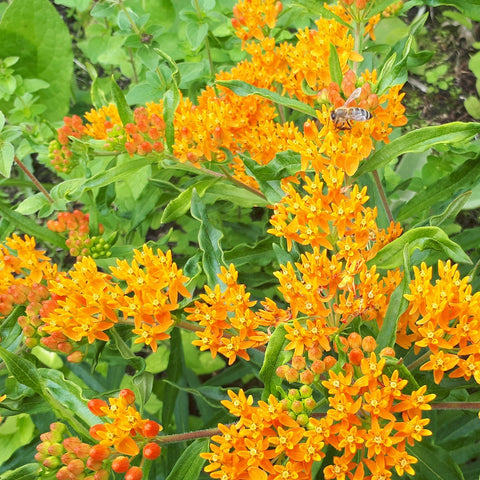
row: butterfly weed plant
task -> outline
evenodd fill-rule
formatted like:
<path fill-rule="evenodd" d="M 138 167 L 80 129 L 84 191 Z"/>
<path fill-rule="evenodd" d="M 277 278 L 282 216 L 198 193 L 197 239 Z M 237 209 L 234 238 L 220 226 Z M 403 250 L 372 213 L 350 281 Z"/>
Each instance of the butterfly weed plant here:
<path fill-rule="evenodd" d="M 1 199 L 0 290 L 0 414 L 0 478 L 77 480 L 138 479 L 302 480 L 477 479 L 480 461 L 475 444 L 480 434 L 480 294 L 475 288 L 472 237 L 449 238 L 454 216 L 461 211 L 480 175 L 477 138 L 480 124 L 457 122 L 407 131 L 409 113 L 402 89 L 412 66 L 430 57 L 415 48 L 414 36 L 428 19 L 422 2 L 343 0 L 335 2 L 257 0 L 172 2 L 100 1 L 57 2 L 76 39 L 77 79 L 89 74 L 88 91 L 76 84 L 72 99 L 65 89 L 71 61 L 70 46 L 53 42 L 66 71 L 33 70 L 33 59 L 48 66 L 48 48 L 41 42 L 16 57 L 12 26 L 24 18 L 18 35 L 39 35 L 55 24 L 55 34 L 69 38 L 64 21 L 47 0 L 14 0 L 4 9 L 0 30 L 4 45 L 2 96 L 1 169 L 7 188 Z M 402 161 L 429 152 L 461 151 L 469 144 L 469 154 L 435 186 L 409 191 L 394 178 Z M 37 110 L 26 120 L 18 117 L 13 78 L 26 93 L 39 89 Z M 408 35 L 386 44 L 376 38 L 376 27 L 392 18 L 403 21 Z M 479 12 L 458 2 L 463 14 L 475 18 Z M 37 122 L 42 134 L 29 135 Z M 48 172 L 47 183 L 34 176 Z"/>

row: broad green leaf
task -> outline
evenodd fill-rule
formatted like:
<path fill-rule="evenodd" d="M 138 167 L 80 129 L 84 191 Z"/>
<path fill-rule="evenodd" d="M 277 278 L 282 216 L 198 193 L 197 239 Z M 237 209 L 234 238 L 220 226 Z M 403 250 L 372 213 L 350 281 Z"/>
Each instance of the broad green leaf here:
<path fill-rule="evenodd" d="M 460 469 L 446 450 L 436 445 L 430 444 L 425 440 L 420 443 L 416 442 L 414 446 L 407 445 L 406 449 L 409 454 L 414 456 L 418 459 L 418 463 L 414 464 L 415 478 L 433 480 L 464 480 L 464 477 Z"/>
<path fill-rule="evenodd" d="M 282 381 L 276 373 L 277 368 L 287 362 L 287 360 L 291 357 L 291 353 L 285 351 L 285 347 L 289 341 L 285 338 L 286 332 L 284 325 L 278 325 L 271 336 L 267 346 L 263 365 L 259 373 L 259 377 L 265 385 L 262 395 L 262 400 L 267 400 L 270 394 L 275 391 L 276 386 L 280 385 Z"/>
<path fill-rule="evenodd" d="M 200 453 L 207 452 L 208 448 L 209 440 L 204 438 L 205 439 L 198 439 L 188 446 L 177 461 L 175 465 L 166 480 L 197 480 L 202 470 L 205 460 L 200 457 Z"/>
<path fill-rule="evenodd" d="M 122 89 L 118 85 L 112 75 L 111 82 L 111 87 L 114 100 L 121 120 L 123 125 L 134 122 L 133 114 L 131 109 L 126 100 L 125 95 Z"/>
<path fill-rule="evenodd" d="M 31 419 L 30 415 L 26 413 L 8 417 L 1 426 L 0 433 L 0 465 L 10 458 L 16 451 L 33 440 L 35 436 L 35 426 Z M 0 476 L 3 480 L 3 476 Z"/>
<path fill-rule="evenodd" d="M 243 97 L 251 95 L 256 95 L 288 108 L 298 111 L 316 119 L 316 112 L 314 108 L 297 100 L 285 97 L 275 92 L 269 91 L 271 90 L 256 87 L 246 82 L 239 80 L 225 80 L 219 81 L 217 80 L 216 84 L 227 88 L 233 91 L 237 95 Z"/>
<path fill-rule="evenodd" d="M 404 295 L 410 292 L 409 288 L 410 278 L 410 264 L 409 259 L 408 244 L 405 244 L 403 252 L 403 278 L 401 282 L 390 296 L 389 304 L 379 333 L 376 339 L 377 341 L 377 352 L 379 352 L 386 347 L 394 347 L 396 340 L 397 327 L 399 318 L 409 305 Z"/>
<path fill-rule="evenodd" d="M 219 179 L 215 178 L 212 178 L 210 179 L 204 180 L 197 182 L 182 192 L 174 199 L 168 203 L 163 212 L 161 220 L 162 223 L 168 223 L 177 219 L 189 211 L 191 205 L 192 193 L 194 189 L 197 190 L 199 196 L 203 197 L 205 191 Z"/>
<path fill-rule="evenodd" d="M 208 33 L 209 28 L 207 23 L 201 23 L 198 21 L 192 21 L 185 24 L 185 31 L 187 39 L 191 46 L 193 50 L 199 49 L 203 44 Z"/>
<path fill-rule="evenodd" d="M 343 77 L 342 70 L 337 50 L 333 44 L 330 44 L 329 66 L 331 81 L 337 84 L 337 85 L 341 85 Z"/>
<path fill-rule="evenodd" d="M 212 287 L 219 282 L 218 275 L 220 272 L 220 266 L 224 266 L 223 252 L 221 248 L 220 242 L 224 234 L 212 225 L 209 220 L 206 207 L 202 202 L 195 189 L 192 193 L 191 213 L 193 217 L 201 223 L 198 235 L 198 241 L 200 249 L 202 252 L 202 261 L 203 269 L 207 277 L 208 285 Z"/>
<path fill-rule="evenodd" d="M 480 177 L 480 162 L 475 158 L 465 162 L 447 176 L 442 178 L 418 193 L 401 208 L 397 215 L 399 221 L 404 220 L 416 215 L 420 212 L 426 212 L 432 206 L 441 203 L 455 195 L 460 191 L 464 192 L 477 185 Z"/>
<path fill-rule="evenodd" d="M 470 191 L 462 194 L 455 198 L 447 207 L 442 214 L 438 215 L 431 216 L 429 222 L 431 226 L 438 226 L 445 222 L 450 220 L 453 221 L 464 206 L 470 197 L 472 192 Z"/>
<path fill-rule="evenodd" d="M 85 434 L 88 434 L 82 423 L 77 420 L 80 419 L 89 427 L 99 422 L 98 418 L 90 412 L 87 406 L 87 400 L 83 395 L 81 387 L 76 383 L 65 378 L 63 373 L 58 370 L 43 368 L 39 368 L 38 373 L 42 381 L 44 397 L 50 404 L 52 408 L 60 418 L 67 420 L 74 425 L 77 430 L 83 430 Z"/>
<path fill-rule="evenodd" d="M 384 269 L 392 269 L 401 266 L 404 260 L 404 249 L 407 247 L 408 257 L 411 257 L 415 249 L 432 249 L 441 251 L 449 258 L 458 263 L 472 264 L 470 259 L 458 244 L 450 240 L 446 233 L 438 227 L 420 227 L 408 231 L 381 249 L 373 259 L 369 261 L 369 265 L 375 265 L 379 268 Z"/>
<path fill-rule="evenodd" d="M 356 175 L 358 176 L 384 166 L 405 153 L 412 152 L 423 152 L 439 144 L 452 143 L 462 143 L 467 141 L 480 132 L 480 123 L 475 123 L 453 122 L 439 126 L 430 126 L 409 132 L 397 138 L 388 144 L 380 148 L 367 160 L 361 163 Z"/>
<path fill-rule="evenodd" d="M 11 170 L 14 160 L 15 150 L 12 144 L 8 142 L 2 142 L 0 149 L 0 175 L 4 176 L 9 179 Z"/>
<path fill-rule="evenodd" d="M 26 359 L 1 347 L 0 348 L 0 356 L 4 362 L 10 374 L 21 384 L 29 387 L 37 393 L 43 395 L 43 388 L 41 376 L 39 374 L 36 367 L 33 363 Z"/>
<path fill-rule="evenodd" d="M 40 468 L 38 463 L 29 463 L 22 466 L 14 470 L 10 470 L 1 474 L 1 480 L 38 480 L 39 476 L 39 470 Z"/>
<path fill-rule="evenodd" d="M 140 160 L 137 158 L 129 159 L 110 169 L 102 171 L 86 180 L 78 178 L 65 181 L 56 186 L 52 189 L 51 194 L 54 199 L 60 199 L 64 198 L 70 201 L 77 200 L 85 191 L 106 186 L 130 177 L 140 170 L 144 166 L 154 163 L 158 160 L 154 155 L 144 157 Z"/>
<path fill-rule="evenodd" d="M 71 79 L 73 71 L 73 56 L 71 46 L 71 37 L 67 27 L 50 0 L 13 0 L 5 11 L 0 23 L 0 58 L 12 56 L 18 56 L 20 60 L 14 65 L 15 72 L 25 78 L 33 78 L 43 80 L 49 84 L 48 88 L 40 90 L 36 94 L 39 98 L 38 103 L 46 105 L 45 118 L 50 121 L 59 121 L 68 113 L 71 88 Z"/>
<path fill-rule="evenodd" d="M 138 394 L 137 400 L 140 404 L 142 409 L 152 392 L 154 377 L 150 372 L 144 371 L 139 374 L 136 374 L 133 378 L 133 384 L 137 387 L 139 396 Z"/>

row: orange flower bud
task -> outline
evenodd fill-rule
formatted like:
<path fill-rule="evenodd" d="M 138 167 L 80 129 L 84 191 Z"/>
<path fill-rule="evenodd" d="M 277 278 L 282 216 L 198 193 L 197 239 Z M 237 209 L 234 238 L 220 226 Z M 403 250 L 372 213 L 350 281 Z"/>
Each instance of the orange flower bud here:
<path fill-rule="evenodd" d="M 363 338 L 362 343 L 362 348 L 366 353 L 370 353 L 374 351 L 377 346 L 377 343 L 375 339 L 371 336 L 367 336 Z"/>

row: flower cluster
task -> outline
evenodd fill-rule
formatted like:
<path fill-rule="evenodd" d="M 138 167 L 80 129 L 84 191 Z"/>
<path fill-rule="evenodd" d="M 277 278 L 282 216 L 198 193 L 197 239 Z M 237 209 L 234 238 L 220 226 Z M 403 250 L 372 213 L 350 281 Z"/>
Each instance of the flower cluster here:
<path fill-rule="evenodd" d="M 102 238 L 98 236 L 90 236 L 89 217 L 89 213 L 85 214 L 79 210 L 74 210 L 72 213 L 68 212 L 59 212 L 56 220 L 49 220 L 47 223 L 47 228 L 52 231 L 59 233 L 68 232 L 68 238 L 65 243 L 69 249 L 70 255 L 75 257 L 79 260 L 85 256 L 90 256 L 94 258 L 111 256 L 110 245 Z M 98 224 L 99 233 L 102 234 L 104 230 L 103 224 Z"/>
<path fill-rule="evenodd" d="M 39 478 L 52 478 L 53 474 L 57 480 L 107 480 L 112 470 L 117 473 L 125 473 L 125 480 L 140 480 L 143 476 L 142 467 L 130 465 L 142 449 L 142 457 L 146 460 L 155 460 L 161 454 L 161 448 L 154 440 L 162 429 L 161 425 L 152 420 L 142 419 L 134 404 L 135 394 L 129 389 L 122 389 L 118 398 L 110 398 L 108 403 L 99 399 L 91 399 L 88 404 L 89 409 L 97 416 L 105 418 L 105 422 L 91 426 L 90 433 L 98 443 L 92 445 L 81 441 L 78 437 L 69 436 L 65 425 L 59 422 L 51 424 L 49 432 L 44 433 L 40 436 L 41 442 L 37 447 L 36 461 L 41 465 L 38 475 Z"/>
<path fill-rule="evenodd" d="M 51 336 L 42 339 L 42 343 L 53 349 L 59 343 L 72 341 L 76 348 L 87 341 L 91 345 L 95 340 L 108 341 L 109 337 L 105 332 L 119 322 L 120 311 L 122 323 L 134 323 L 133 333 L 137 335 L 135 343 L 144 343 L 156 352 L 157 342 L 169 338 L 167 331 L 174 323 L 171 312 L 179 307 L 177 303 L 179 295 L 191 296 L 184 285 L 188 280 L 172 260 L 171 252 L 164 253 L 158 249 L 156 255 L 145 245 L 142 251 L 135 250 L 131 264 L 125 260 L 117 260 L 117 267 L 111 267 L 112 274 L 119 281 L 114 281 L 111 275 L 100 271 L 91 257 L 85 257 L 74 265 L 71 271 L 49 281 L 48 286 L 53 298 L 44 304 L 41 311 L 44 332 Z M 120 281 L 125 282 L 126 286 L 121 289 Z"/>
<path fill-rule="evenodd" d="M 134 404 L 135 400 L 135 394 L 129 389 L 121 390 L 118 398 L 109 398 L 108 403 L 100 399 L 93 399 L 89 401 L 88 406 L 91 412 L 95 415 L 99 417 L 105 418 L 105 422 L 94 425 L 90 429 L 90 433 L 94 439 L 98 441 L 100 445 L 114 449 L 116 453 L 133 457 L 137 456 L 142 448 L 147 447 L 148 456 L 157 458 L 152 451 L 150 444 L 162 428 L 157 422 L 142 418 Z M 160 449 L 156 450 L 160 455 Z M 122 464 L 126 463 L 122 460 Z"/>
<path fill-rule="evenodd" d="M 200 295 L 201 301 L 195 301 L 195 306 L 184 310 L 189 313 L 188 320 L 198 322 L 204 329 L 195 333 L 200 338 L 191 343 L 200 347 L 200 351 L 209 350 L 214 358 L 218 352 L 227 358 L 230 365 L 234 362 L 237 356 L 249 360 L 247 349 L 264 345 L 268 340 L 268 335 L 257 328 L 266 325 L 265 320 L 251 309 L 258 302 L 249 300 L 250 294 L 246 292 L 245 285 L 237 283 L 238 273 L 232 264 L 228 270 L 222 266 L 219 276 L 225 287 L 223 292 L 218 284 L 214 290 L 205 285 L 205 294 Z"/>
<path fill-rule="evenodd" d="M 189 162 L 198 167 L 203 161 L 223 162 L 227 159 L 226 150 L 232 153 L 231 167 L 237 179 L 251 186 L 257 186 L 255 180 L 247 175 L 239 154 L 247 152 L 259 164 L 269 163 L 278 152 L 289 150 L 301 153 L 303 170 L 311 166 L 319 173 L 332 163 L 352 175 L 362 160 L 373 150 L 373 140 L 387 142 L 393 126 L 406 124 L 399 86 L 392 87 L 386 92 L 375 92 L 376 72 L 363 72 L 359 78 L 349 66 L 349 61 L 358 62 L 363 58 L 355 51 L 355 40 L 345 22 L 352 23 L 353 18 L 348 5 L 328 7 L 342 22 L 334 18 L 320 19 L 316 22 L 317 30 L 305 29 L 298 32 L 296 44 L 286 43 L 277 46 L 274 37 L 268 36 L 282 7 L 279 1 L 238 2 L 235 8 L 233 23 L 237 33 L 244 41 L 244 48 L 251 58 L 240 63 L 230 71 L 217 74 L 217 80 L 242 80 L 256 87 L 269 89 L 300 100 L 316 108 L 321 128 L 313 121 L 306 121 L 303 131 L 290 122 L 276 120 L 277 113 L 272 103 L 258 96 L 239 97 L 225 87 L 208 87 L 199 95 L 196 106 L 187 98 L 181 98 L 174 117 L 175 140 L 172 151 L 179 162 Z M 150 103 L 134 111 L 134 123 L 123 125 L 113 104 L 85 115 L 89 123 L 84 126 L 77 118 L 68 120 L 59 132 L 59 140 L 62 146 L 68 137 L 84 136 L 107 141 L 105 148 L 141 155 L 163 152 L 165 144 L 165 124 L 163 118 L 163 103 Z M 341 107 L 356 87 L 361 87 L 361 93 L 355 106 L 368 109 L 373 117 L 367 122 L 356 122 L 347 130 L 339 130 L 329 116 L 332 109 Z M 333 81 L 329 61 L 331 46 L 336 50 L 343 79 L 339 85 Z M 367 26 L 364 33 L 373 35 L 373 26 L 378 20 L 378 15 L 369 20 L 366 8 Z M 304 87 L 305 83 L 317 93 L 307 93 Z"/>
<path fill-rule="evenodd" d="M 406 446 L 432 434 L 426 427 L 430 419 L 422 419 L 423 412 L 431 408 L 429 404 L 436 395 L 425 395 L 426 386 L 406 394 L 402 391 L 407 387 L 407 381 L 400 378 L 396 369 L 389 375 L 385 358 L 379 359 L 372 353 L 361 360 L 358 373 L 328 370 L 329 378 L 323 381 L 324 397 L 328 403 L 328 408 L 323 415 L 306 414 L 315 404 L 311 388 L 301 388 L 296 395 L 293 391 L 280 403 L 272 394 L 266 402 L 260 401 L 255 408 L 252 396 L 246 397 L 242 390 L 237 394 L 229 391 L 230 401 L 222 401 L 232 415 L 239 417 L 238 423 L 230 426 L 219 424 L 222 435 L 212 436 L 211 452 L 201 455 L 210 461 L 205 469 L 213 478 L 232 479 L 280 479 L 285 478 L 306 479 L 311 478 L 311 468 L 314 461 L 320 461 L 324 456 L 325 446 L 332 445 L 339 454 L 335 454 L 332 463 L 323 468 L 325 479 L 359 478 L 364 479 L 390 478 L 393 467 L 400 476 L 405 472 L 414 475 L 412 464 L 418 461 L 406 451 Z"/>
<path fill-rule="evenodd" d="M 462 377 L 468 381 L 472 378 L 480 384 L 480 323 L 478 319 L 478 311 L 480 304 L 480 292 L 472 293 L 472 288 L 468 281 L 468 277 L 461 278 L 456 265 L 449 262 L 438 261 L 438 279 L 432 284 L 433 269 L 423 262 L 420 268 L 414 266 L 414 277 L 410 284 L 410 294 L 405 295 L 409 302 L 409 307 L 399 320 L 397 338 L 397 343 L 405 349 L 414 344 L 416 350 L 425 348 L 430 351 L 429 360 L 421 366 L 421 370 L 432 370 L 436 384 L 440 383 L 445 373 L 451 371 L 449 376 L 455 378 Z"/>
<path fill-rule="evenodd" d="M 28 303 L 32 311 L 37 310 L 41 301 L 47 297 L 47 292 L 41 282 L 55 276 L 56 270 L 43 250 L 37 250 L 35 239 L 26 235 L 23 239 L 14 234 L 11 238 L 7 238 L 5 244 L 0 244 L 0 269 L 2 273 L 0 277 L 0 318 L 9 315 L 15 306 Z"/>

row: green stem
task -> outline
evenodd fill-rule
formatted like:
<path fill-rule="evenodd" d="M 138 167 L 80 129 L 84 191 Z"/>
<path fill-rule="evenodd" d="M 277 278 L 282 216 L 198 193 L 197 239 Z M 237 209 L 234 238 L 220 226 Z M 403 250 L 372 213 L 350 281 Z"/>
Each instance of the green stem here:
<path fill-rule="evenodd" d="M 390 209 L 386 195 L 377 170 L 373 170 L 373 175 L 377 189 L 380 195 L 381 200 L 385 210 L 388 218 L 390 222 L 393 222 L 394 220 L 392 213 Z"/>
<path fill-rule="evenodd" d="M 209 64 L 211 79 L 214 80 L 215 76 L 215 71 L 210 48 L 208 36 L 208 31 L 207 34 L 205 38 L 205 48 L 207 55 Z M 195 6 L 197 12 L 197 16 L 200 21 L 202 20 L 202 11 L 198 2 L 198 0 L 194 0 Z"/>
<path fill-rule="evenodd" d="M 428 360 L 432 352 L 428 351 L 427 352 L 418 358 L 409 365 L 407 366 L 407 370 L 412 371 L 427 360 Z"/>

